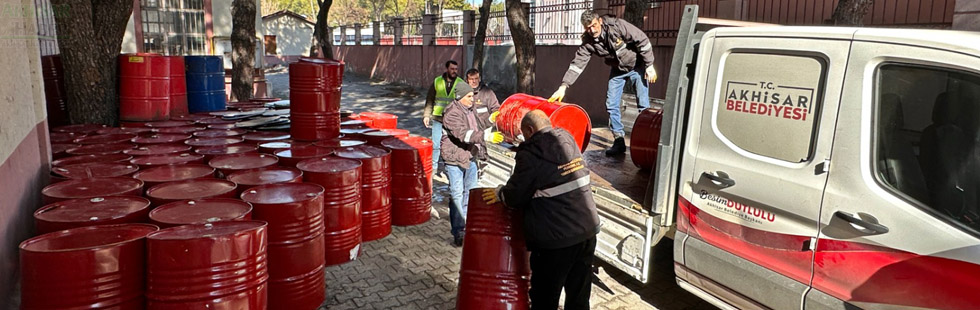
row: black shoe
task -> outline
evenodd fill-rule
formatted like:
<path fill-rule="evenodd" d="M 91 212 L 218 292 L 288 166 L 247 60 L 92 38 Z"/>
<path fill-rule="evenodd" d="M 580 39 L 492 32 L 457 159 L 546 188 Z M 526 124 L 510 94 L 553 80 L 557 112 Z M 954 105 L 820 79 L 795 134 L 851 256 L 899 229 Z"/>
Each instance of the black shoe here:
<path fill-rule="evenodd" d="M 458 237 L 454 237 L 453 245 L 457 247 L 462 247 L 463 245 L 463 236 L 456 236 Z"/>
<path fill-rule="evenodd" d="M 623 137 L 619 137 L 615 139 L 613 144 L 610 148 L 605 151 L 605 156 L 612 156 L 624 154 L 626 152 L 626 148 L 625 141 Z"/>

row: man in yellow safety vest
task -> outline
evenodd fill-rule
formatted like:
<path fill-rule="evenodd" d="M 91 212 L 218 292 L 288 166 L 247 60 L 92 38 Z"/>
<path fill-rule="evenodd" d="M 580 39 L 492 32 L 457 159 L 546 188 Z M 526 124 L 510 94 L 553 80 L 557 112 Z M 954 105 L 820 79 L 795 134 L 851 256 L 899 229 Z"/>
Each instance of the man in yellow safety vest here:
<path fill-rule="evenodd" d="M 441 139 L 443 134 L 442 117 L 444 109 L 455 99 L 455 89 L 456 85 L 466 83 L 462 79 L 458 77 L 458 64 L 455 60 L 450 60 L 445 63 L 446 71 L 445 73 L 435 78 L 433 85 L 429 88 L 425 103 L 423 123 L 426 127 L 432 129 L 431 139 L 433 143 L 432 162 L 437 165 L 436 175 L 445 171 L 444 164 L 440 159 L 440 151 Z"/>

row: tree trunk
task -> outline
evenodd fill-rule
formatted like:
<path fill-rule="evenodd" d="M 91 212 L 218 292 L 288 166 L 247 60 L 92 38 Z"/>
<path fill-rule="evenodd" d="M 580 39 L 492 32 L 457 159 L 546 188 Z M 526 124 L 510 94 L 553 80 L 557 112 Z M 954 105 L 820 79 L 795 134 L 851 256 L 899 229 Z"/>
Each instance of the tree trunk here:
<path fill-rule="evenodd" d="M 319 3 L 320 6 L 314 30 L 313 39 L 313 44 L 311 48 L 311 55 L 321 55 L 325 58 L 330 59 L 335 59 L 332 47 L 332 35 L 330 30 L 327 26 L 327 20 L 330 8 L 332 6 L 333 0 L 325 0 Z"/>
<path fill-rule="evenodd" d="M 52 7 L 66 9 L 65 14 L 54 14 L 58 35 L 58 43 L 64 67 L 67 108 L 72 124 L 89 123 L 115 125 L 118 120 L 117 76 L 118 58 L 125 29 L 133 7 L 133 0 L 52 0 Z"/>
<path fill-rule="evenodd" d="M 630 23 L 639 28 L 643 30 L 643 25 L 645 13 L 647 10 L 647 0 L 626 0 L 624 13 L 623 18 Z"/>
<path fill-rule="evenodd" d="M 253 90 L 253 78 L 255 70 L 255 28 L 256 8 L 254 0 L 233 0 L 232 7 L 232 25 L 233 27 L 231 36 L 232 50 L 232 96 L 234 101 L 247 101 L 252 98 Z"/>
<path fill-rule="evenodd" d="M 529 94 L 533 93 L 535 62 L 535 40 L 533 31 L 529 25 L 529 16 L 520 0 L 506 0 L 506 14 L 508 23 L 514 43 L 517 60 L 516 64 L 517 86 L 517 92 Z"/>
<path fill-rule="evenodd" d="M 473 62 L 471 67 L 481 71 L 482 73 L 482 65 L 484 56 L 485 42 L 490 12 L 490 8 L 493 0 L 484 0 L 479 10 L 480 14 L 476 35 L 474 41 L 474 45 Z"/>
<path fill-rule="evenodd" d="M 864 17 L 873 3 L 873 0 L 840 0 L 831 17 L 835 25 L 848 26 L 862 26 Z"/>

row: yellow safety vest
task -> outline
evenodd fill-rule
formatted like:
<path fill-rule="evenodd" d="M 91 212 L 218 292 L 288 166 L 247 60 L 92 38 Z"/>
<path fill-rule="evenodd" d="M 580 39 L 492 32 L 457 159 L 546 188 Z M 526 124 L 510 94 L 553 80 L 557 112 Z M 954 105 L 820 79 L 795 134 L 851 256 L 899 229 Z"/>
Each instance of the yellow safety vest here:
<path fill-rule="evenodd" d="M 442 116 L 444 110 L 455 98 L 455 87 L 457 83 L 464 82 L 461 78 L 457 77 L 452 84 L 452 88 L 447 91 L 444 78 L 441 74 L 434 81 L 434 85 L 436 93 L 435 96 L 435 102 L 432 114 L 436 116 Z"/>

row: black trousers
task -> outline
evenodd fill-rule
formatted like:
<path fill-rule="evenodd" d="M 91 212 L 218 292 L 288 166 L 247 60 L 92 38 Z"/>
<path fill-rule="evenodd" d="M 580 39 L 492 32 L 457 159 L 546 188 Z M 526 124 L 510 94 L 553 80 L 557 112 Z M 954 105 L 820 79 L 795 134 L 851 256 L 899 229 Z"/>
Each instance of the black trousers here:
<path fill-rule="evenodd" d="M 596 243 L 596 237 L 594 236 L 589 239 L 580 243 L 565 248 L 555 249 L 533 250 L 530 255 L 531 285 L 529 294 L 532 310 L 554 310 L 558 308 L 561 291 L 565 290 L 565 299 L 564 310 L 590 309 L 589 301 L 591 290 L 591 269 Z"/>

